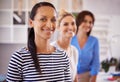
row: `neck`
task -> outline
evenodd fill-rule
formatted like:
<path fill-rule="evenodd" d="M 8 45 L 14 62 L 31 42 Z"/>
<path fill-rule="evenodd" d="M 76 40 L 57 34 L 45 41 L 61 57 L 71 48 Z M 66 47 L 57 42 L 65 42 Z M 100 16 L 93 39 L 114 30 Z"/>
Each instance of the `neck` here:
<path fill-rule="evenodd" d="M 80 38 L 80 39 L 88 37 L 86 33 L 82 32 L 79 32 L 75 35 Z"/>
<path fill-rule="evenodd" d="M 50 53 L 51 49 L 51 47 L 49 43 L 49 40 L 41 39 L 37 40 L 39 39 L 35 39 L 36 49 L 37 47 L 37 53 Z"/>
<path fill-rule="evenodd" d="M 59 46 L 65 50 L 67 50 L 70 45 L 70 43 L 71 39 L 65 38 L 61 38 L 63 37 L 59 38 L 57 42 Z"/>
<path fill-rule="evenodd" d="M 88 37 L 87 34 L 80 32 L 82 33 L 80 33 L 76 35 L 78 40 L 78 42 L 82 42 L 82 43 L 87 41 Z"/>

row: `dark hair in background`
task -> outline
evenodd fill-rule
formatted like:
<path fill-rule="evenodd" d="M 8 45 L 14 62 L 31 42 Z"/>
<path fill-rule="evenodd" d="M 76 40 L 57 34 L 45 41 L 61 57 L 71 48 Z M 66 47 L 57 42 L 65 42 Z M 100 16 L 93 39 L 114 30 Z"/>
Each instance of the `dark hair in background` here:
<path fill-rule="evenodd" d="M 89 15 L 92 19 L 93 21 L 92 22 L 94 25 L 95 19 L 95 18 L 92 12 L 85 10 L 79 13 L 78 14 L 76 18 L 77 31 L 76 34 L 78 31 L 79 27 L 84 20 L 86 15 Z M 86 34 L 89 36 L 91 32 L 91 30 Z"/>
<path fill-rule="evenodd" d="M 41 74 L 41 71 L 39 63 L 36 52 L 36 46 L 34 40 L 35 39 L 34 30 L 35 29 L 31 28 L 30 27 L 28 37 L 28 41 L 27 45 L 32 57 L 32 59 L 33 59 L 36 70 Z M 56 12 L 56 10 L 54 6 L 52 6 L 54 5 L 48 2 L 40 2 L 36 4 L 32 9 L 30 15 L 30 19 L 33 20 L 34 20 L 35 14 L 36 16 L 37 9 L 43 6 L 48 6 L 54 8 Z"/>

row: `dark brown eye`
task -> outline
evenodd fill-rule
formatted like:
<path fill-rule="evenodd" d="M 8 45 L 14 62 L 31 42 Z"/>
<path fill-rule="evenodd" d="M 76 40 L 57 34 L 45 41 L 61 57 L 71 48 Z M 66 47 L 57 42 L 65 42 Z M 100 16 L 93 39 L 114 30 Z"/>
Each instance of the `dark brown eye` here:
<path fill-rule="evenodd" d="M 68 23 L 64 23 L 64 26 L 68 26 Z"/>
<path fill-rule="evenodd" d="M 40 21 L 45 22 L 48 20 L 45 18 L 41 18 Z"/>
<path fill-rule="evenodd" d="M 71 25 L 75 25 L 74 21 L 73 23 L 72 21 Z"/>
<path fill-rule="evenodd" d="M 93 23 L 94 22 L 85 20 L 82 22 L 86 23 L 93 24 Z"/>
<path fill-rule="evenodd" d="M 50 22 L 54 22 L 52 23 L 56 22 L 56 18 L 54 18 L 50 20 L 52 21 Z"/>
<path fill-rule="evenodd" d="M 85 23 L 87 23 L 87 20 L 82 21 Z"/>
<path fill-rule="evenodd" d="M 88 22 L 91 24 L 93 24 L 93 22 L 91 21 Z"/>

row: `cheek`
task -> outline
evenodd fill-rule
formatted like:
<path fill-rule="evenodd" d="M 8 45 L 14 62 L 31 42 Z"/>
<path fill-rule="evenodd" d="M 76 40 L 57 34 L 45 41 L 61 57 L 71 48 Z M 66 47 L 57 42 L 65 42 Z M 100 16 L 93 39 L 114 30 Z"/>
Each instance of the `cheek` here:
<path fill-rule="evenodd" d="M 52 25 L 54 26 L 52 27 L 55 32 L 56 27 L 57 27 L 56 23 Z"/>
<path fill-rule="evenodd" d="M 86 30 L 88 33 L 91 29 L 92 28 L 87 28 Z"/>
<path fill-rule="evenodd" d="M 67 29 L 66 28 L 65 26 L 60 26 L 60 31 L 63 32 Z"/>
<path fill-rule="evenodd" d="M 45 23 L 36 22 L 35 21 L 33 25 L 35 25 L 32 27 L 36 28 L 39 28 L 45 25 L 43 24 Z"/>
<path fill-rule="evenodd" d="M 74 25 L 73 32 L 76 32 L 77 31 L 77 27 L 75 26 Z"/>
<path fill-rule="evenodd" d="M 89 30 L 93 29 L 92 28 L 92 26 L 88 27 Z"/>
<path fill-rule="evenodd" d="M 79 29 L 80 29 L 84 27 L 84 23 L 82 23 L 79 25 Z"/>
<path fill-rule="evenodd" d="M 78 28 L 78 30 L 82 30 L 83 27 L 80 25 Z"/>

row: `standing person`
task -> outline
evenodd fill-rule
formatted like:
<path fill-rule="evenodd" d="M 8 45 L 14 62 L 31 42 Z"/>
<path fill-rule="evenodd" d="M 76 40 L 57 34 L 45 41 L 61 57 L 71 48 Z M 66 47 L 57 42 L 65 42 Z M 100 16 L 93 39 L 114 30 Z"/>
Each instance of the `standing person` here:
<path fill-rule="evenodd" d="M 99 59 L 99 46 L 98 39 L 95 37 L 90 35 L 90 34 L 92 30 L 92 28 L 94 24 L 95 19 L 93 14 L 89 11 L 84 11 L 80 12 L 76 18 L 77 31 L 75 36 L 72 39 L 71 44 L 75 46 L 76 46 L 77 50 L 78 48 L 79 56 L 77 69 L 78 77 L 79 82 L 96 82 L 96 77 L 99 71 L 100 64 Z"/>
<path fill-rule="evenodd" d="M 39 2 L 33 7 L 30 16 L 30 23 L 31 27 L 28 38 L 28 45 L 26 49 L 26 47 L 21 49 L 20 51 L 16 51 L 12 56 L 9 64 L 7 76 L 7 81 L 10 82 L 48 82 L 71 82 L 71 79 L 69 65 L 69 61 L 67 57 L 66 53 L 65 53 L 50 45 L 49 40 L 55 29 L 56 25 L 56 16 L 57 14 L 55 8 L 51 3 L 45 2 Z"/>
<path fill-rule="evenodd" d="M 70 69 L 72 78 L 72 82 L 77 82 L 77 70 L 78 56 L 78 52 L 76 48 L 70 44 L 71 42 L 72 37 L 75 35 L 76 31 L 76 24 L 74 16 L 70 13 L 66 12 L 65 10 L 61 10 L 58 17 L 58 23 L 57 27 L 59 32 L 59 35 L 56 41 L 55 41 L 51 44 L 58 48 L 64 51 L 66 51 L 66 52 L 68 55 L 70 62 Z"/>

